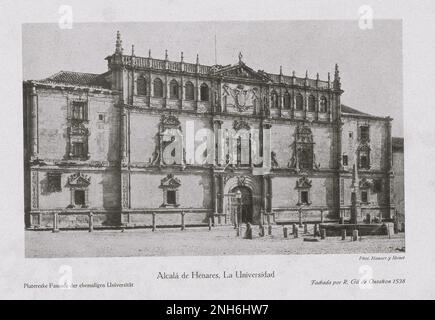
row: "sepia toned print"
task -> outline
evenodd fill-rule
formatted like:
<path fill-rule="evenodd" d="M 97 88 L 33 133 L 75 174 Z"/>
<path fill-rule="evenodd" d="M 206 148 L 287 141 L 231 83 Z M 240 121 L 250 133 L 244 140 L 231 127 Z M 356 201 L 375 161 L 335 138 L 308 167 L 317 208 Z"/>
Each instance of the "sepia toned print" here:
<path fill-rule="evenodd" d="M 286 73 L 277 65 L 277 73 L 253 69 L 238 48 L 233 48 L 238 59 L 220 64 L 202 64 L 198 55 L 195 61 L 187 61 L 182 51 L 178 59 L 170 59 L 167 51 L 158 59 L 149 51 L 147 56 L 136 55 L 133 44 L 127 51 L 120 31 L 113 35 L 113 51 L 107 53 L 107 70 L 101 73 L 61 71 L 39 80 L 25 80 L 23 84 L 24 110 L 26 255 L 31 257 L 46 256 L 67 256 L 277 254 L 391 252 L 404 250 L 403 139 L 393 137 L 392 128 L 394 121 L 388 114 L 374 115 L 343 102 L 347 84 L 342 79 L 339 60 L 331 62 L 331 71 L 324 77 L 307 71 L 301 76 Z M 101 248 L 94 240 L 99 238 L 119 248 Z M 60 241 L 63 247 L 56 249 L 55 243 Z M 79 239 L 68 247 L 71 239 Z M 142 240 L 140 248 L 134 244 Z M 51 229 L 54 233 L 40 232 Z"/>

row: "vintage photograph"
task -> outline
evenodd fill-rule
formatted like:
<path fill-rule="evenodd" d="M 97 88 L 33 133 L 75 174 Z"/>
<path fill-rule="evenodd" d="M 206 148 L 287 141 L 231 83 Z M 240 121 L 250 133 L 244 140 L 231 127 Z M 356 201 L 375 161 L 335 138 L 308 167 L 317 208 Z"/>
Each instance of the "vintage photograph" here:
<path fill-rule="evenodd" d="M 261 255 L 372 253 L 405 252 L 402 24 L 401 20 L 375 20 L 370 27 L 356 20 L 290 20 L 283 21 L 148 22 L 140 23 L 75 23 L 73 28 L 62 28 L 59 24 L 31 23 L 22 25 L 23 72 L 24 194 L 25 258 L 150 256 Z"/>

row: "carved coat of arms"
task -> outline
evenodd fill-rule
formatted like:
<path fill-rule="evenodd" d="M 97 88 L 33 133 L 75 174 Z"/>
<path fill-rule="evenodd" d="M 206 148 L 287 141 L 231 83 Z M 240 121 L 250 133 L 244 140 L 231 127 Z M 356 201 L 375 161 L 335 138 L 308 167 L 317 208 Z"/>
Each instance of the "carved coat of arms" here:
<path fill-rule="evenodd" d="M 223 86 L 224 91 L 224 95 L 231 96 L 234 102 L 234 106 L 241 112 L 248 110 L 252 106 L 255 99 L 257 99 L 257 94 L 258 88 L 246 88 L 242 85 L 238 85 L 234 88 L 231 88 L 229 85 L 225 84 Z"/>

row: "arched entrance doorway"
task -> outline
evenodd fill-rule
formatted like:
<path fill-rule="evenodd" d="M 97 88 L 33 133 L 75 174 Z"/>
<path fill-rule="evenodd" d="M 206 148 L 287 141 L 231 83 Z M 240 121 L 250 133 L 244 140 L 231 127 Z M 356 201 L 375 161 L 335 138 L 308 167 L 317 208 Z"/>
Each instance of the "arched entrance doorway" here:
<path fill-rule="evenodd" d="M 237 219 L 238 223 L 253 223 L 253 207 L 252 194 L 251 190 L 247 187 L 243 186 L 239 186 L 232 189 L 231 194 L 237 194 L 237 193 L 241 194 L 241 198 L 237 199 L 233 208 L 233 219 Z"/>

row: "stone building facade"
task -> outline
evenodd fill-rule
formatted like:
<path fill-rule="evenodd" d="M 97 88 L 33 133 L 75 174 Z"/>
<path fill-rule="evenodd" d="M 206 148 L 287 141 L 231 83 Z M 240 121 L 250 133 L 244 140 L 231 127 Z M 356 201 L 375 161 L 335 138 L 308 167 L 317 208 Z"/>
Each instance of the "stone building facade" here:
<path fill-rule="evenodd" d="M 92 74 L 62 71 L 45 79 L 24 81 L 25 208 L 26 226 L 32 228 L 74 228 L 87 227 L 92 216 L 93 225 L 100 227 L 170 225 L 232 224 L 237 222 L 268 223 L 282 223 L 294 221 L 336 221 L 340 218 L 350 219 L 351 192 L 358 192 L 362 210 L 362 219 L 392 220 L 394 213 L 392 198 L 393 188 L 391 118 L 373 116 L 341 104 L 342 87 L 337 64 L 333 77 L 326 80 L 292 75 L 276 74 L 253 70 L 244 62 L 241 54 L 234 65 L 207 65 L 185 62 L 182 53 L 179 61 L 169 60 L 167 52 L 164 59 L 135 56 L 133 46 L 131 54 L 124 54 L 120 37 L 118 32 L 115 52 L 107 57 L 108 71 L 101 74 Z M 352 173 L 355 164 L 359 177 L 358 187 L 352 186 Z"/>

